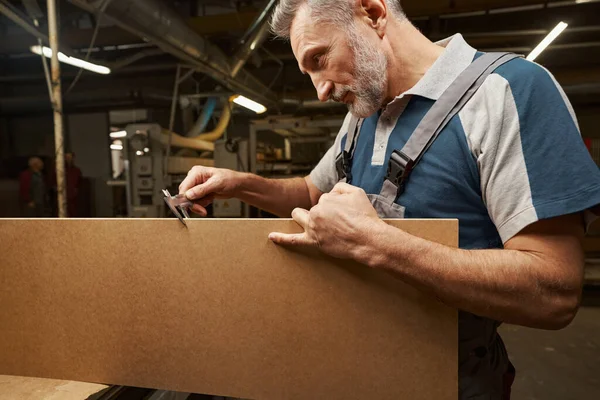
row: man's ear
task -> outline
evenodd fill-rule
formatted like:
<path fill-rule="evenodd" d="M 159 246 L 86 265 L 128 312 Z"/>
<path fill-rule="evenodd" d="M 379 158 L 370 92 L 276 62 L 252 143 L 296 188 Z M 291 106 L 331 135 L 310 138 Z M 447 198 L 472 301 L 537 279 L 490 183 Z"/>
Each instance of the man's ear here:
<path fill-rule="evenodd" d="M 363 21 L 371 28 L 375 30 L 380 37 L 384 36 L 387 24 L 388 14 L 387 5 L 384 0 L 354 0 L 354 6 L 359 19 Z"/>

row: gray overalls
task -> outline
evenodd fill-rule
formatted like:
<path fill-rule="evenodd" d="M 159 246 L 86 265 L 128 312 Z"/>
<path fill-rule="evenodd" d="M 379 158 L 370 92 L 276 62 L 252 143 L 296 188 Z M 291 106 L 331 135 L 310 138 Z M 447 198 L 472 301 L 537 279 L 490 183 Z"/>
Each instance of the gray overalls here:
<path fill-rule="evenodd" d="M 417 127 L 405 145 L 401 150 L 394 150 L 390 158 L 383 187 L 379 194 L 368 194 L 369 199 L 381 218 L 405 218 L 405 208 L 398 203 L 404 191 L 412 170 L 416 167 L 423 156 L 448 123 L 468 102 L 490 74 L 498 67 L 519 56 L 507 53 L 487 53 L 475 60 L 453 83 L 434 104 Z M 460 399 L 493 400 L 501 400 L 510 398 L 511 372 L 514 373 L 503 344 L 496 332 L 498 322 L 461 311 L 459 315 L 459 379 Z M 350 122 L 344 150 L 337 156 L 336 165 L 339 181 L 352 184 L 352 162 L 356 143 L 363 120 L 353 117 Z"/>

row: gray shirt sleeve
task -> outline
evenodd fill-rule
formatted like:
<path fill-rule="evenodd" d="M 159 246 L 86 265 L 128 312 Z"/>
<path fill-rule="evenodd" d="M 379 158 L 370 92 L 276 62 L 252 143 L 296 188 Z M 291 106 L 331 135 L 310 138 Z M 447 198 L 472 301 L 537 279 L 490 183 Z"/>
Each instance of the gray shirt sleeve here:
<path fill-rule="evenodd" d="M 336 159 L 341 151 L 341 145 L 342 139 L 346 136 L 351 117 L 351 113 L 348 113 L 336 138 L 335 142 L 311 173 L 310 177 L 315 186 L 323 193 L 329 193 L 338 182 L 338 176 L 336 168 Z"/>
<path fill-rule="evenodd" d="M 500 72 L 490 75 L 484 84 L 459 114 L 472 153 L 478 165 L 482 197 L 504 243 L 511 239 L 527 226 L 540 220 L 581 212 L 600 203 L 600 172 L 583 144 L 571 106 L 564 93 L 550 74 L 539 66 L 524 60 L 519 59 L 506 64 Z M 585 213 L 589 222 L 592 218 L 591 213 Z"/>
<path fill-rule="evenodd" d="M 529 179 L 521 143 L 519 116 L 509 83 L 501 75 L 491 74 L 459 114 L 470 149 L 477 162 L 480 175 L 482 196 L 492 220 L 496 226 L 504 243 L 514 236 L 524 227 L 538 220 L 532 197 Z"/>

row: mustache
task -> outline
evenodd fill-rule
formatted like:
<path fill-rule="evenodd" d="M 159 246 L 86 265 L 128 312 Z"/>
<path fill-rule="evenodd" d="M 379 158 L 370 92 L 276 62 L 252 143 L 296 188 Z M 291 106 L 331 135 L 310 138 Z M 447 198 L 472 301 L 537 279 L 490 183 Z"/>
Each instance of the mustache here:
<path fill-rule="evenodd" d="M 344 97 L 350 92 L 352 91 L 352 87 L 345 86 L 340 88 L 335 88 L 329 96 L 329 100 L 334 101 L 339 103 L 343 102 Z"/>

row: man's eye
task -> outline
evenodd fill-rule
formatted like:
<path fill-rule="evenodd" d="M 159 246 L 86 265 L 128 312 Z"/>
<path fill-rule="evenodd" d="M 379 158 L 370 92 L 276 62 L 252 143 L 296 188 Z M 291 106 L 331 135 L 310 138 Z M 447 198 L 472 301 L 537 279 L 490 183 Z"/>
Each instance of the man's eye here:
<path fill-rule="evenodd" d="M 320 66 L 321 64 L 321 62 L 323 58 L 323 54 L 319 54 L 313 57 L 314 64 Z"/>

